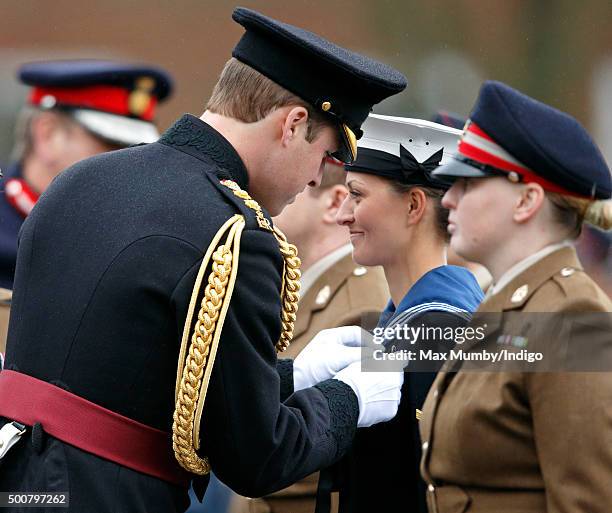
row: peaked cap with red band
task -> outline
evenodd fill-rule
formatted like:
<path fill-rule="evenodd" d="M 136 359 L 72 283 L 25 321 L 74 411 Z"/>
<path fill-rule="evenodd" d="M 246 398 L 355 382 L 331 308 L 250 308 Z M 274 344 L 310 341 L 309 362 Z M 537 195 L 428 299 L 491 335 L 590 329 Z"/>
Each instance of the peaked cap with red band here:
<path fill-rule="evenodd" d="M 64 60 L 28 63 L 23 65 L 18 72 L 19 79 L 25 84 L 33 86 L 28 100 L 31 105 L 44 109 L 59 108 L 70 114 L 77 121 L 96 136 L 116 144 L 125 145 L 154 141 L 160 136 L 153 122 L 157 104 L 168 97 L 172 90 L 172 80 L 166 72 L 158 68 L 146 65 L 138 65 L 102 60 Z"/>
<path fill-rule="evenodd" d="M 579 122 L 567 114 L 535 100 L 500 82 L 487 81 L 482 86 L 476 103 L 459 142 L 458 153 L 455 159 L 435 170 L 434 175 L 450 178 L 467 177 L 507 176 L 511 181 L 539 183 L 546 191 L 594 199 L 609 199 L 612 194 L 612 179 L 609 168 L 597 146 Z"/>

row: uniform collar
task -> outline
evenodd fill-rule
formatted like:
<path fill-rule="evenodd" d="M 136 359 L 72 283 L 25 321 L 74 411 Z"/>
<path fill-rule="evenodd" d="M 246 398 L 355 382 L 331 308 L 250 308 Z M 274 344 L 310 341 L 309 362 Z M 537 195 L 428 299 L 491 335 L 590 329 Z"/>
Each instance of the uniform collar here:
<path fill-rule="evenodd" d="M 328 254 L 316 262 L 303 273 L 300 280 L 301 283 L 300 292 L 303 298 L 311 287 L 317 280 L 323 274 L 337 262 L 350 253 L 352 249 L 352 244 L 346 244 Z"/>
<path fill-rule="evenodd" d="M 542 284 L 564 269 L 569 269 L 581 271 L 582 267 L 577 257 L 575 249 L 572 245 L 560 244 L 554 249 L 535 261 L 516 275 L 496 294 L 488 294 L 478 311 L 485 312 L 496 312 L 521 308 Z"/>
<path fill-rule="evenodd" d="M 444 265 L 430 270 L 417 280 L 400 302 L 397 309 L 391 299 L 379 319 L 378 326 L 387 326 L 397 314 L 399 315 L 409 309 L 431 303 L 432 310 L 437 308 L 433 305 L 443 303 L 470 312 L 476 311 L 483 297 L 482 291 L 475 278 L 471 272 L 463 267 L 451 265 Z"/>
<path fill-rule="evenodd" d="M 351 275 L 361 275 L 368 272 L 366 269 L 354 263 L 350 254 L 346 254 L 326 269 L 312 284 L 307 292 L 301 296 L 299 304 L 299 314 L 296 321 L 294 331 L 294 338 L 298 337 L 305 332 L 309 328 L 312 314 L 325 308 L 333 298 L 340 287 L 349 279 Z"/>
<path fill-rule="evenodd" d="M 242 160 L 232 145 L 215 129 L 200 119 L 190 114 L 185 114 L 170 127 L 161 137 L 158 142 L 167 145 L 191 155 L 207 163 L 212 162 L 220 169 L 219 178 L 234 180 L 243 190 L 248 190 L 248 175 L 247 170 Z"/>
<path fill-rule="evenodd" d="M 23 218 L 27 217 L 37 202 L 40 196 L 38 192 L 34 191 L 22 176 L 22 166 L 18 163 L 14 163 L 9 166 L 3 179 L 0 189 L 4 194 L 7 203 Z"/>
<path fill-rule="evenodd" d="M 561 242 L 548 245 L 536 252 L 515 264 L 501 276 L 498 282 L 491 285 L 489 294 L 497 294 L 517 276 L 543 258 L 557 250 L 563 247 L 569 247 L 572 245 L 570 241 L 566 240 Z"/>

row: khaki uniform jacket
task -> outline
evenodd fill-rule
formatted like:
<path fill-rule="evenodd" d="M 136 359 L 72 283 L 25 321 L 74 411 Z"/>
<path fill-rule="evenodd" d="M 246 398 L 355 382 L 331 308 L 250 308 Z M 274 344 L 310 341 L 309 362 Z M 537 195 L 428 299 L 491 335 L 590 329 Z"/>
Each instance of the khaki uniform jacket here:
<path fill-rule="evenodd" d="M 420 427 L 423 449 L 421 472 L 428 486 L 428 508 L 431 513 L 568 513 L 572 512 L 609 513 L 612 509 L 612 372 L 468 372 L 459 370 L 456 374 L 441 371 L 431 388 L 424 406 Z M 565 247 L 555 251 L 522 272 L 498 293 L 486 299 L 478 312 L 499 312 L 508 318 L 510 311 L 533 312 L 612 312 L 612 302 L 581 268 L 573 248 Z M 609 324 L 610 315 L 602 315 L 599 319 Z M 589 339 L 581 336 L 587 352 Z M 534 327 L 526 326 L 526 338 Z"/>
<path fill-rule="evenodd" d="M 12 291 L 0 287 L 0 354 L 5 352 L 10 310 L 10 307 L 12 295 Z"/>
<path fill-rule="evenodd" d="M 319 277 L 300 300 L 293 340 L 289 348 L 283 353 L 282 357 L 295 358 L 314 336 L 324 329 L 349 325 L 361 325 L 364 314 L 375 313 L 377 318 L 389 299 L 389 293 L 382 267 L 362 267 L 352 261 L 350 254 L 341 259 Z M 289 487 L 263 499 L 246 500 L 241 497 L 232 502 L 231 513 L 262 513 L 266 512 L 281 513 L 312 513 L 315 508 L 315 499 L 318 481 L 318 473 L 316 473 Z"/>

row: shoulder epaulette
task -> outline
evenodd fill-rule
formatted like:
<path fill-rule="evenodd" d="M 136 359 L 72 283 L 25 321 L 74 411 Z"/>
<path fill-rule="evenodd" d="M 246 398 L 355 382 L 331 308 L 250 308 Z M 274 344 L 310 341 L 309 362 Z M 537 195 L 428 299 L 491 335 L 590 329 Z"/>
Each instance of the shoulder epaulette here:
<path fill-rule="evenodd" d="M 273 232 L 275 232 L 269 220 L 265 216 L 261 207 L 258 202 L 251 198 L 249 194 L 238 185 L 234 180 L 224 179 L 220 180 L 220 184 L 231 190 L 234 196 L 241 199 L 246 207 L 255 213 L 258 226 L 263 229 Z"/>

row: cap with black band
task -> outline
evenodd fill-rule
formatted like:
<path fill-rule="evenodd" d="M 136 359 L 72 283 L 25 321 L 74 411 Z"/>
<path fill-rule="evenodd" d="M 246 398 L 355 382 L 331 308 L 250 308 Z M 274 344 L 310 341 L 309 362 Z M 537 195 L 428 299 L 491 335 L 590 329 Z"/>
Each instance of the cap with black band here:
<path fill-rule="evenodd" d="M 357 156 L 357 141 L 362 135 L 361 126 L 375 104 L 392 95 L 401 92 L 407 85 L 406 78 L 398 71 L 382 63 L 336 45 L 311 32 L 270 18 L 249 9 L 236 8 L 232 18 L 247 30 L 233 50 L 232 56 L 248 65 L 307 102 L 338 124 L 342 143 L 341 149 L 333 156 L 344 162 L 352 162 Z"/>
<path fill-rule="evenodd" d="M 444 189 L 449 187 L 451 182 L 433 176 L 433 172 L 442 162 L 448 162 L 455 153 L 460 131 L 443 125 L 423 120 L 371 114 L 363 125 L 364 137 L 359 142 L 359 151 L 357 160 L 344 168 L 348 171 L 371 174 L 394 180 L 407 185 L 420 185 Z"/>

